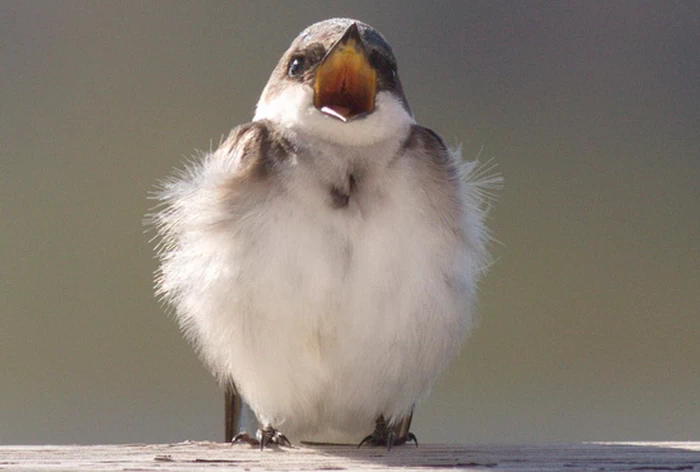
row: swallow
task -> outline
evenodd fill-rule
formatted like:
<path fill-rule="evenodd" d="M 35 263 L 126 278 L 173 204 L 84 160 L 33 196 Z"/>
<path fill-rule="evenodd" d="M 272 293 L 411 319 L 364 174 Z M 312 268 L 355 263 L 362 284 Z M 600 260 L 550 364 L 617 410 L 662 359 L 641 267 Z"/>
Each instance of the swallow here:
<path fill-rule="evenodd" d="M 415 406 L 426 397 L 438 376 L 455 356 L 474 325 L 477 286 L 488 265 L 486 217 L 490 184 L 476 161 L 466 162 L 433 131 L 416 122 L 402 87 L 392 47 L 377 30 L 360 21 L 342 18 L 323 21 L 306 28 L 283 54 L 263 90 L 251 122 L 234 128 L 217 149 L 202 154 L 159 186 L 156 197 L 161 202 L 150 217 L 158 232 L 156 292 L 172 309 L 183 332 L 226 393 L 227 439 L 264 446 L 297 442 L 373 444 L 389 447 L 417 439 L 409 429 Z M 260 426 L 254 438 L 243 431 L 235 436 L 242 400 L 254 411 Z"/>

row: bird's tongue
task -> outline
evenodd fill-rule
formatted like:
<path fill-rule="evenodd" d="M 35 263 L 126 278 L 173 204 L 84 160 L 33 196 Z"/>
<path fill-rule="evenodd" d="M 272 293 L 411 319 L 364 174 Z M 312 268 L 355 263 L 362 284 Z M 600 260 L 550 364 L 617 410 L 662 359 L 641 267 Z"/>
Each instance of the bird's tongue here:
<path fill-rule="evenodd" d="M 375 106 L 376 80 L 376 72 L 369 62 L 368 56 L 358 32 L 357 27 L 353 24 L 348 29 L 343 36 L 329 51 L 321 62 L 316 71 L 314 87 L 314 104 L 317 109 L 330 116 L 346 122 L 372 112 Z"/>

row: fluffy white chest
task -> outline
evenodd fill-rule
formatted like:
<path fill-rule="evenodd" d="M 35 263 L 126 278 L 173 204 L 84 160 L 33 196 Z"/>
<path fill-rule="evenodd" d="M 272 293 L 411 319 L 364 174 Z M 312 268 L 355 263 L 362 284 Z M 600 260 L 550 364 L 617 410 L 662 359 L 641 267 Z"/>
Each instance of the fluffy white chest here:
<path fill-rule="evenodd" d="M 420 171 L 409 160 L 400 158 L 371 167 L 352 169 L 330 163 L 325 169 L 316 162 L 293 161 L 284 172 L 280 190 L 266 200 L 253 202 L 246 211 L 231 217 L 229 208 L 202 188 L 217 187 L 215 171 L 192 183 L 192 198 L 204 219 L 225 222 L 213 225 L 195 223 L 182 237 L 179 249 L 163 262 L 163 290 L 180 292 L 178 318 L 204 359 L 221 381 L 232 380 L 261 421 L 277 426 L 293 439 L 358 440 L 369 432 L 379 414 L 391 421 L 401 419 L 427 393 L 436 377 L 456 353 L 472 321 L 471 306 L 481 255 L 474 254 L 467 236 L 450 234 L 430 206 Z M 341 205 L 333 205 L 332 188 L 344 185 L 349 198 Z"/>

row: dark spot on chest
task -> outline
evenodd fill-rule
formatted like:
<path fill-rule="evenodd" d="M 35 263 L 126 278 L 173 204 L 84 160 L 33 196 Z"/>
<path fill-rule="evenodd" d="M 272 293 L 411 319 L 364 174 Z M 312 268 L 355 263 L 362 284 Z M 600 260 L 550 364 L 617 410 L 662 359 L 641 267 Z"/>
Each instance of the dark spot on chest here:
<path fill-rule="evenodd" d="M 356 188 L 356 180 L 354 175 L 350 174 L 345 185 L 339 186 L 332 186 L 330 191 L 331 201 L 332 208 L 339 209 L 348 207 L 350 199 Z"/>
<path fill-rule="evenodd" d="M 337 209 L 345 207 L 349 204 L 350 195 L 346 193 L 342 190 L 337 187 L 333 187 L 330 192 L 331 196 L 331 202 L 333 207 Z"/>

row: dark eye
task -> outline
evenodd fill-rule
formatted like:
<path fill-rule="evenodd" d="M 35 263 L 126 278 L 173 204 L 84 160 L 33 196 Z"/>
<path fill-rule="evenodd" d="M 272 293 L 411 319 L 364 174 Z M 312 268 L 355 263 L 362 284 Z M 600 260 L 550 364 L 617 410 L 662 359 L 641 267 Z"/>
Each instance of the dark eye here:
<path fill-rule="evenodd" d="M 302 74 L 305 68 L 305 57 L 295 57 L 290 61 L 288 69 L 288 75 L 292 77 L 298 76 Z"/>

